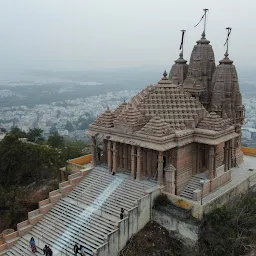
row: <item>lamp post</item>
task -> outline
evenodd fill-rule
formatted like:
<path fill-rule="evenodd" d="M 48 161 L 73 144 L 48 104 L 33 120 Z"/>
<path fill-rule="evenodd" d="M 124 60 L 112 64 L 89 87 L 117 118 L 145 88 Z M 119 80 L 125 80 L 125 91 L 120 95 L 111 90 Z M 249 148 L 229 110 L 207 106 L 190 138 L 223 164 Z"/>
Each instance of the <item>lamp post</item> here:
<path fill-rule="evenodd" d="M 202 206 L 203 195 L 203 191 L 205 180 L 201 179 L 200 181 L 201 189 L 201 204 Z"/>

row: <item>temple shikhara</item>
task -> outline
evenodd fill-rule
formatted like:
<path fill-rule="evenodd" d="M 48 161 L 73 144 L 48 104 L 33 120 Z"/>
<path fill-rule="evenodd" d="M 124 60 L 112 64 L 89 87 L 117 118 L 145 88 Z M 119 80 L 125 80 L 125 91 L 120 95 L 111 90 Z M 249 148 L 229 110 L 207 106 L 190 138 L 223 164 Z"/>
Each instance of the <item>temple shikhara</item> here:
<path fill-rule="evenodd" d="M 182 31 L 182 40 L 181 53 L 171 68 L 169 74 L 165 71 L 163 76 L 157 84 L 148 86 L 129 101 L 125 102 L 114 110 L 107 109 L 91 124 L 87 133 L 91 138 L 93 157 L 93 166 L 100 164 L 106 164 L 111 173 L 128 172 L 133 178 L 138 180 L 145 179 L 156 180 L 159 185 L 164 185 L 167 192 L 193 199 L 193 191 L 202 179 L 209 181 L 216 179 L 232 168 L 238 166 L 243 160 L 243 154 L 241 150 L 241 129 L 244 119 L 244 108 L 240 91 L 236 69 L 228 54 L 228 42 L 231 28 L 227 28 L 228 34 L 226 43 L 227 47 L 224 57 L 216 67 L 214 52 L 209 40 L 206 39 L 205 29 L 193 49 L 189 63 L 183 58 L 183 43 L 184 31 Z M 100 142 L 103 147 L 97 147 Z M 218 181 L 218 187 L 222 181 Z"/>

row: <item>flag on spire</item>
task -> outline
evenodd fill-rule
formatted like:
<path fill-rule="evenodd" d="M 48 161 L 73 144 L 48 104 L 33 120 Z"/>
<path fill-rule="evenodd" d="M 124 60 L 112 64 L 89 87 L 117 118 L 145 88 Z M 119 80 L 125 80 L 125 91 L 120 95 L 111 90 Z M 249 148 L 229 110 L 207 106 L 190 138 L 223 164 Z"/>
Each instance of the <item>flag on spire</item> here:
<path fill-rule="evenodd" d="M 183 50 L 184 36 L 184 35 L 186 31 L 187 30 L 181 30 L 182 34 L 181 42 L 179 50 Z"/>

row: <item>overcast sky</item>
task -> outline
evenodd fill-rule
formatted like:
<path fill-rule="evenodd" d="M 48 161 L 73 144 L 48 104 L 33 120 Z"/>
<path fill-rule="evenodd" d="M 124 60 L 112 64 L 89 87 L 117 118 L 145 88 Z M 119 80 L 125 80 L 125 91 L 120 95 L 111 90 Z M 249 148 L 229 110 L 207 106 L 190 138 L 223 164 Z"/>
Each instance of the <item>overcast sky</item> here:
<path fill-rule="evenodd" d="M 165 66 L 169 68 L 178 56 L 181 33 L 179 29 L 186 29 L 184 57 L 188 60 L 195 41 L 199 39 L 202 32 L 202 24 L 195 28 L 194 27 L 203 14 L 202 8 L 210 8 L 206 34 L 214 48 L 216 61 L 221 59 L 225 51 L 224 45 L 226 34 L 225 27 L 232 26 L 232 31 L 230 45 L 230 56 L 237 66 L 247 66 L 254 65 L 256 41 L 255 31 L 256 19 L 256 0 L 250 0 L 121 0 L 0 0 L 0 68 L 39 69 L 76 69 L 80 70 L 98 68 L 132 67 L 147 66 Z"/>

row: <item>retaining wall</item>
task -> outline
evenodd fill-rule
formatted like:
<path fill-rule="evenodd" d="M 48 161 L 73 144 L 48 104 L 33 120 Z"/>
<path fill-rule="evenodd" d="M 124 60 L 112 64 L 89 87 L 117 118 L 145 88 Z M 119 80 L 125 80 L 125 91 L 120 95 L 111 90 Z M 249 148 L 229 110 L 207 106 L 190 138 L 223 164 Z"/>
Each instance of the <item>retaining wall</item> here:
<path fill-rule="evenodd" d="M 124 219 L 117 222 L 116 225 L 116 230 L 108 234 L 106 238 L 106 243 L 101 246 L 95 250 L 94 255 L 101 256 L 117 256 L 120 250 L 124 248 L 130 238 L 143 228 L 152 218 L 153 215 L 152 208 L 154 200 L 161 192 L 161 188 L 157 188 L 155 189 L 151 189 L 146 192 L 145 196 L 137 200 L 137 205 L 133 208 L 129 210 L 127 215 Z"/>

